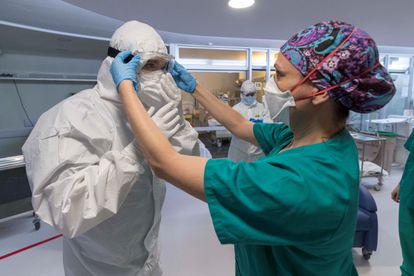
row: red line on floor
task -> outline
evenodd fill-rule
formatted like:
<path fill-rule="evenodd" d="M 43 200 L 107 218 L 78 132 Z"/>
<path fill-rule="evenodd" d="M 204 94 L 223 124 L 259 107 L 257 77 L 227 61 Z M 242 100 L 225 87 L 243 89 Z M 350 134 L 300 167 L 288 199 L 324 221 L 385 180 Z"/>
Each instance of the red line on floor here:
<path fill-rule="evenodd" d="M 32 248 L 43 244 L 51 241 L 58 238 L 62 237 L 62 234 L 58 234 L 60 235 L 57 235 L 47 239 L 33 244 L 17 250 L 6 254 L 1 256 L 0 255 L 0 260 L 4 259 L 9 257 L 27 250 Z"/>

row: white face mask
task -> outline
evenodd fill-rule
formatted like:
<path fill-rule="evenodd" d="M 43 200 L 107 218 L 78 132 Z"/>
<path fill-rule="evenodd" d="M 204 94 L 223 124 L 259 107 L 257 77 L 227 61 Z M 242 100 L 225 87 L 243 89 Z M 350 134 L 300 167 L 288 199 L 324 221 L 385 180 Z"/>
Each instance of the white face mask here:
<path fill-rule="evenodd" d="M 137 95 L 147 108 L 153 107 L 157 110 L 162 106 L 160 101 L 161 97 L 161 93 L 163 93 L 162 89 L 161 80 L 162 76 L 167 73 L 160 70 L 155 71 L 141 71 L 138 76 L 138 78 L 140 85 L 140 90 Z"/>
<path fill-rule="evenodd" d="M 269 111 L 270 116 L 273 121 L 275 121 L 278 115 L 286 108 L 295 106 L 295 101 L 290 90 L 285 91 L 281 91 L 275 82 L 273 78 L 266 83 L 266 85 L 264 89 L 265 93 L 265 103 Z"/>
<path fill-rule="evenodd" d="M 142 70 L 138 75 L 138 80 L 139 78 L 140 82 L 150 82 L 159 81 L 164 74 L 166 74 L 165 72 L 161 70 L 151 71 L 146 71 Z"/>

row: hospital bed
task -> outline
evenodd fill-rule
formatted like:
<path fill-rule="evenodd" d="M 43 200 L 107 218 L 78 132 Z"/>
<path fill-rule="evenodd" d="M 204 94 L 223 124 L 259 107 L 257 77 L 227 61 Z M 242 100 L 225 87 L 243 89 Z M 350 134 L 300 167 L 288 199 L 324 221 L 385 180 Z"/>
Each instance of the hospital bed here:
<path fill-rule="evenodd" d="M 381 186 L 383 185 L 384 167 L 385 156 L 386 138 L 384 138 L 357 132 L 351 132 L 351 134 L 357 144 L 361 161 L 360 170 L 360 178 L 367 177 L 374 177 L 378 179 L 378 183 L 373 188 L 378 191 L 381 190 Z M 364 173 L 364 166 L 365 162 L 374 160 L 368 160 L 368 156 L 367 151 L 369 148 L 371 151 L 371 156 L 376 156 L 380 153 L 380 169 L 378 173 L 372 175 Z"/>

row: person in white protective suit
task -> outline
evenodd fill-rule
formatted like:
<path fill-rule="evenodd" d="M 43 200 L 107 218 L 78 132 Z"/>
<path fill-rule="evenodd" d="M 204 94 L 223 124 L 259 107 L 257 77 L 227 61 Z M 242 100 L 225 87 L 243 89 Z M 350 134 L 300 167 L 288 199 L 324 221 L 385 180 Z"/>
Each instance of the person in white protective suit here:
<path fill-rule="evenodd" d="M 256 87 L 254 83 L 249 80 L 245 80 L 242 85 L 240 91 L 241 102 L 233 106 L 233 109 L 237 111 L 244 117 L 249 120 L 253 122 L 261 123 L 263 122 L 267 123 L 271 122 L 268 111 L 262 103 L 257 102 L 256 97 Z M 256 160 L 263 155 L 263 153 L 260 148 L 245 141 L 233 135 L 232 137 L 228 154 L 228 158 L 236 162 L 242 161 L 243 160 L 247 162 Z"/>
<path fill-rule="evenodd" d="M 34 209 L 41 219 L 63 233 L 63 257 L 65 274 L 77 276 L 96 275 L 103 276 L 162 275 L 159 265 L 158 238 L 160 222 L 160 213 L 165 195 L 165 183 L 153 174 L 137 145 L 125 114 L 110 71 L 113 58 L 109 56 L 103 61 L 98 74 L 97 84 L 94 88 L 82 91 L 55 106 L 41 116 L 23 147 L 27 173 L 33 194 L 32 200 Z M 130 21 L 121 26 L 113 35 L 108 52 L 129 50 L 142 56 L 140 65 L 144 67 L 139 75 L 139 96 L 155 122 L 179 152 L 198 155 L 199 147 L 197 140 L 197 134 L 183 118 L 169 112 L 172 105 L 179 106 L 181 99 L 181 93 L 170 74 L 162 70 L 168 62 L 167 50 L 161 38 L 151 26 L 135 21 Z"/>

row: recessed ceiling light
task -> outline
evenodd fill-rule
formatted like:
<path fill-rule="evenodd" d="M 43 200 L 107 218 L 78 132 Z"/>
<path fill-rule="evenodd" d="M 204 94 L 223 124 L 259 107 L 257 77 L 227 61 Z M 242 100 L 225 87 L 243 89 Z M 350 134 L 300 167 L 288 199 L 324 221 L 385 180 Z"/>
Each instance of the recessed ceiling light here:
<path fill-rule="evenodd" d="M 239 9 L 246 8 L 252 6 L 255 2 L 255 0 L 230 0 L 228 3 L 228 5 L 232 8 Z"/>

